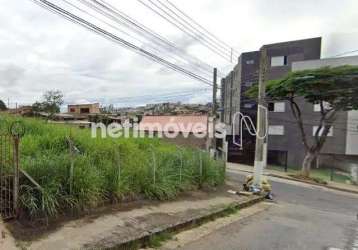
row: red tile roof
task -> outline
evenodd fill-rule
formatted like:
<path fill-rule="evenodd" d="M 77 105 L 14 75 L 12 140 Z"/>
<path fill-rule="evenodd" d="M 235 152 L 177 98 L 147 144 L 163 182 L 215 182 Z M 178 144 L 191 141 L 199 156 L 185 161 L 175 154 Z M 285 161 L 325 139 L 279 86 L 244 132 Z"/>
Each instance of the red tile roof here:
<path fill-rule="evenodd" d="M 196 133 L 203 133 L 207 131 L 208 116 L 144 116 L 142 120 L 139 125 L 139 130 L 143 131 L 144 130 L 150 130 L 147 128 L 153 128 L 152 132 L 153 131 L 162 132 L 168 131 L 172 132 L 176 132 L 189 133 L 187 132 Z"/>

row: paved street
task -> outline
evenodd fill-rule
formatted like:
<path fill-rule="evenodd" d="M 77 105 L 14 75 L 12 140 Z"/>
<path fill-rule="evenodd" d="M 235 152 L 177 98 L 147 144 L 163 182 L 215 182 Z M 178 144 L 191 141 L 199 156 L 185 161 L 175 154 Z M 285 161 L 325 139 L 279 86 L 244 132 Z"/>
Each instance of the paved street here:
<path fill-rule="evenodd" d="M 315 186 L 280 179 L 272 178 L 272 184 L 275 195 L 276 203 L 266 203 L 260 204 L 241 212 L 237 216 L 230 219 L 220 219 L 205 228 L 197 228 L 185 233 L 185 237 L 179 234 L 175 241 L 169 242 L 163 246 L 163 249 L 171 249 L 179 245 L 179 249 L 191 250 L 219 250 L 242 249 L 246 250 L 295 249 L 299 250 L 310 249 L 343 249 L 352 250 L 358 249 L 358 195 L 351 194 L 330 190 Z M 229 175 L 229 180 L 242 181 L 246 173 L 231 171 Z M 257 210 L 250 216 L 244 216 L 250 209 Z"/>

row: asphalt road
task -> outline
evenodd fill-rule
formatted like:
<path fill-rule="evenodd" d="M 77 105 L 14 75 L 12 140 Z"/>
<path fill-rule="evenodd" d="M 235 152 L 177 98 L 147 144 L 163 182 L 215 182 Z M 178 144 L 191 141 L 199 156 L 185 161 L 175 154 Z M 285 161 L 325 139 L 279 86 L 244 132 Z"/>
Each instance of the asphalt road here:
<path fill-rule="evenodd" d="M 331 249 L 358 250 L 358 195 L 344 193 L 306 184 L 274 178 L 271 179 L 276 202 L 254 215 L 232 221 L 221 226 L 212 226 L 212 230 L 201 237 L 194 237 L 194 235 L 199 234 L 201 229 L 193 229 L 190 233 L 194 240 L 187 240 L 183 242 L 177 239 L 178 249 L 189 250 L 272 250 L 302 250 Z M 246 174 L 234 171 L 227 174 L 230 181 L 242 181 Z"/>

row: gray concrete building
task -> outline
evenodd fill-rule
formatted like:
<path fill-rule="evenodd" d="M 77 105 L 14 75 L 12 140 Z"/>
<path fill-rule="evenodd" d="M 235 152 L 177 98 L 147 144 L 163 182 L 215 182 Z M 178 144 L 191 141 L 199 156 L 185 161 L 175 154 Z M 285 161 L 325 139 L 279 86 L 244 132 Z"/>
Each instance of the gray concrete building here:
<path fill-rule="evenodd" d="M 229 161 L 252 164 L 254 160 L 255 137 L 250 135 L 247 131 L 243 130 L 243 148 L 241 149 L 232 143 L 234 135 L 232 131 L 232 122 L 235 112 L 239 111 L 251 117 L 256 123 L 257 106 L 255 101 L 245 96 L 245 91 L 258 81 L 260 54 L 258 50 L 252 52 L 242 53 L 234 70 L 222 82 L 222 120 L 229 128 L 230 133 L 227 138 L 229 145 Z M 265 45 L 269 59 L 266 80 L 279 79 L 291 71 L 318 68 L 325 66 L 358 65 L 358 57 L 351 57 L 328 59 L 321 59 L 321 37 L 274 44 Z M 286 102 L 268 102 L 269 114 L 268 163 L 276 165 L 288 165 L 294 167 L 301 166 L 305 152 L 298 127 L 292 115 L 290 107 Z M 324 147 L 321 156 L 317 161 L 317 165 L 333 164 L 337 162 L 348 161 L 347 165 L 352 164 L 357 160 L 358 150 L 358 111 L 349 112 L 340 112 Z M 299 100 L 302 107 L 303 118 L 306 122 L 305 127 L 307 134 L 312 136 L 319 117 L 316 106 Z"/>
<path fill-rule="evenodd" d="M 343 111 L 338 113 L 337 118 L 333 125 L 326 142 L 317 161 L 317 166 L 322 166 L 340 168 L 345 168 L 347 169 L 358 163 L 358 110 L 353 110 L 351 111 Z M 334 67 L 348 65 L 358 66 L 358 56 L 350 56 L 352 57 L 331 58 L 316 60 L 311 60 L 293 63 L 292 68 L 293 71 L 312 69 L 316 69 L 329 66 L 330 67 Z M 306 133 L 313 139 L 313 134 L 317 126 L 320 115 L 319 116 L 320 109 L 319 105 L 313 105 L 308 103 L 303 100 L 300 100 L 301 105 L 304 106 L 303 111 L 303 119 L 306 121 L 305 128 Z M 295 148 L 296 151 L 295 156 L 291 156 L 291 162 L 300 165 L 302 162 L 302 157 L 305 153 L 302 144 Z M 283 125 L 288 128 L 288 135 L 297 137 L 298 130 L 296 125 L 291 130 L 288 124 Z M 282 150 L 285 146 L 289 147 L 289 144 L 279 146 Z M 291 114 L 284 114 L 291 119 L 293 118 Z"/>

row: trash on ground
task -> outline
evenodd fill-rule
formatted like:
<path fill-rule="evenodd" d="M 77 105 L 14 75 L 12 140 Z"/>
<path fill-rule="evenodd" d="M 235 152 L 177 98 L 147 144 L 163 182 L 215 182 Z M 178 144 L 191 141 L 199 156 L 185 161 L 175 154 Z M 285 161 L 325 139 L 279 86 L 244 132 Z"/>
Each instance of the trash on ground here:
<path fill-rule="evenodd" d="M 245 180 L 245 182 L 243 185 L 243 189 L 248 192 L 258 195 L 266 194 L 265 198 L 271 200 L 273 200 L 272 189 L 271 185 L 266 177 L 262 177 L 261 183 L 260 186 L 254 186 L 253 183 L 253 179 L 254 179 L 253 175 L 248 175 Z"/>

